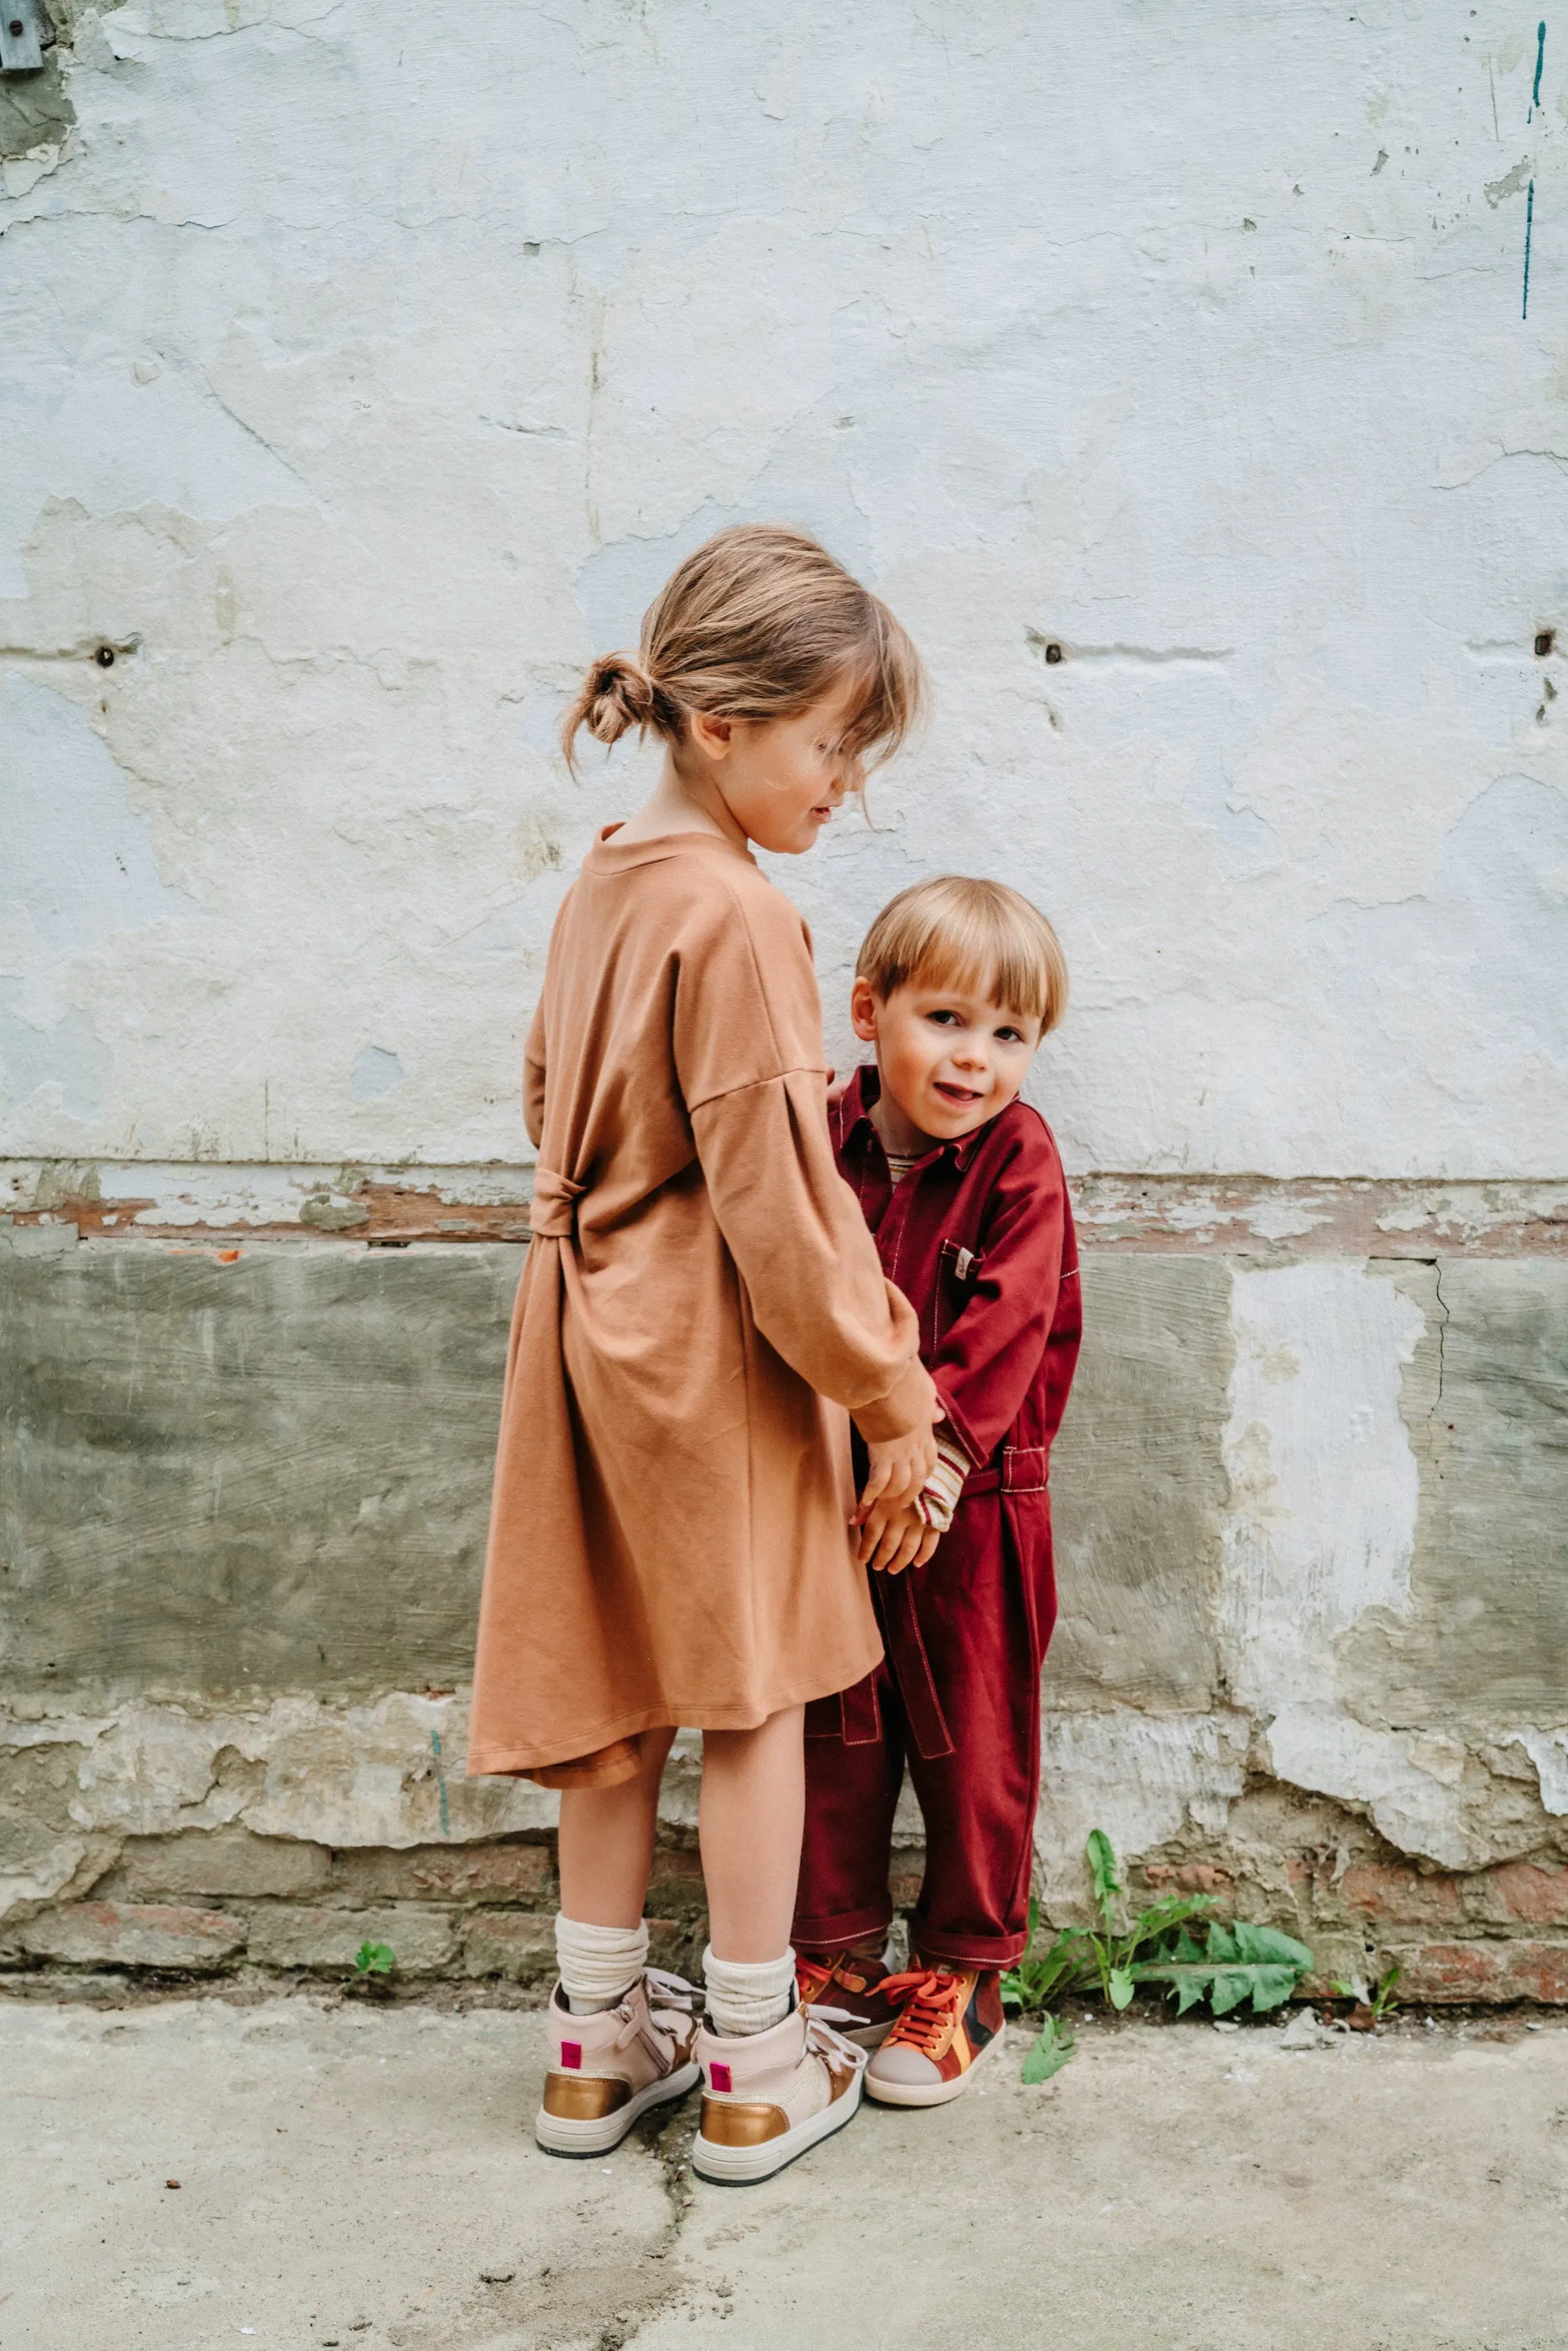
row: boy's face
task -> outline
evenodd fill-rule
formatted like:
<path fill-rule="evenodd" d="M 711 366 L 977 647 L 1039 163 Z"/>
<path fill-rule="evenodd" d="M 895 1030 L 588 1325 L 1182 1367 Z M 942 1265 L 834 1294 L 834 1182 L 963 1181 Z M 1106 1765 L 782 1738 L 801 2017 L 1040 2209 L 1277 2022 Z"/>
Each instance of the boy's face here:
<path fill-rule="evenodd" d="M 966 986 L 958 989 L 911 983 L 878 998 L 866 980 L 856 979 L 850 1009 L 857 1036 L 875 1044 L 884 1102 L 889 1102 L 919 1136 L 937 1141 L 956 1140 L 998 1115 L 1018 1094 L 1041 1037 L 1041 1019 L 1020 1014 Z"/>

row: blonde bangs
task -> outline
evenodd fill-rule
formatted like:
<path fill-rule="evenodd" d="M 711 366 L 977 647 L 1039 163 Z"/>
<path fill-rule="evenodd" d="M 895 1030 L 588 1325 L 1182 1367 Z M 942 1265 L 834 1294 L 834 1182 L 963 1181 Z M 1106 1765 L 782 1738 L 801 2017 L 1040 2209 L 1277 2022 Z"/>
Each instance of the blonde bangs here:
<path fill-rule="evenodd" d="M 901 986 L 948 987 L 982 996 L 1018 1015 L 1041 1020 L 1043 1036 L 1059 1022 L 1067 1002 L 1068 977 L 1064 956 L 1051 923 L 1029 900 L 1007 885 L 971 877 L 944 876 L 912 885 L 889 903 L 874 922 L 857 957 L 857 973 L 884 1000 Z"/>

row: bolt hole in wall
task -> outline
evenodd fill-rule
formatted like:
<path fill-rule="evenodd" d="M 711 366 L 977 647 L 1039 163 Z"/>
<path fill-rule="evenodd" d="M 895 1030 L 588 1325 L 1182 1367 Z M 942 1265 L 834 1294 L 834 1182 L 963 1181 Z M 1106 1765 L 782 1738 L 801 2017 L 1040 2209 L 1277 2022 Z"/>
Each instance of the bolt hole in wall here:
<path fill-rule="evenodd" d="M 1553 652 L 1555 632 L 1550 628 L 1537 632 L 1534 641 L 1534 653 L 1538 658 L 1545 658 Z"/>

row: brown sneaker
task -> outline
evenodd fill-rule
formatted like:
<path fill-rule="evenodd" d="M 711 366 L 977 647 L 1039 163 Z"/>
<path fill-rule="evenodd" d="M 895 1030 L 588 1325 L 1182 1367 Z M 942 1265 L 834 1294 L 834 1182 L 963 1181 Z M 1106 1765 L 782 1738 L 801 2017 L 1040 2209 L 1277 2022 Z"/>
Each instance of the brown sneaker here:
<path fill-rule="evenodd" d="M 695 2043 L 704 2084 L 699 2131 L 692 2150 L 692 2168 L 705 2179 L 733 2185 L 769 2178 L 849 2122 L 858 2106 L 867 2055 L 816 2016 L 797 2009 L 776 2026 L 753 2035 L 722 2037 L 701 2025 Z"/>
<path fill-rule="evenodd" d="M 836 2026 L 843 2037 L 869 2051 L 881 2046 L 899 2012 L 898 2004 L 886 1999 L 882 1989 L 890 1973 L 879 1956 L 852 1949 L 824 1952 L 797 1951 L 796 1981 L 800 2007 L 833 2010 L 844 2020 Z"/>
<path fill-rule="evenodd" d="M 1002 2046 L 1004 2024 L 998 1970 L 971 1970 L 919 1969 L 887 1979 L 881 1988 L 885 1998 L 900 2004 L 897 2022 L 868 2066 L 866 2090 L 877 2102 L 906 2106 L 932 2106 L 961 2095 L 970 2085 L 975 2067 L 990 2050 Z"/>
<path fill-rule="evenodd" d="M 548 2010 L 552 2061 L 545 2074 L 543 2099 L 535 2121 L 538 2145 L 552 2154 L 580 2158 L 600 2155 L 618 2146 L 647 2108 L 680 2097 L 698 2084 L 701 2070 L 692 2058 L 694 1988 L 677 1976 L 649 1968 L 614 2008 L 582 2015 L 573 2014 L 557 1982 Z"/>

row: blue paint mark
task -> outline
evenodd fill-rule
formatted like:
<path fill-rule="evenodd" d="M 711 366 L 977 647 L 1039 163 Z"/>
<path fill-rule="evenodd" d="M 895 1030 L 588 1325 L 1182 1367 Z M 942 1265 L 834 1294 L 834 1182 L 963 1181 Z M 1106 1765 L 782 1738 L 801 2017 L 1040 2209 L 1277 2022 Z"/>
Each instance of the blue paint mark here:
<path fill-rule="evenodd" d="M 1532 103 L 1532 112 L 1540 103 L 1544 47 L 1547 27 L 1544 19 L 1538 25 L 1538 54 L 1534 78 Z"/>
<path fill-rule="evenodd" d="M 429 1736 L 437 1771 L 439 1795 L 440 1824 L 443 1837 L 450 1836 L 450 1825 L 448 1794 L 442 1762 L 441 1747 L 439 1732 L 433 1727 Z"/>

